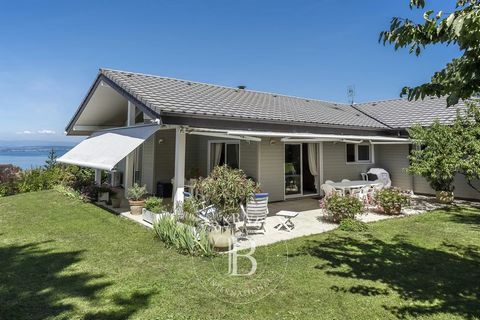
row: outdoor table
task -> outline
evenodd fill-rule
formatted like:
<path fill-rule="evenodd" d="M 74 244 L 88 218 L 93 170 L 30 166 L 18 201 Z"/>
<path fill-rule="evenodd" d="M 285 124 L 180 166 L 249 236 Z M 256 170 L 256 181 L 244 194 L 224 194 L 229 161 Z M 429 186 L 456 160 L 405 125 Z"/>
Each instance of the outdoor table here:
<path fill-rule="evenodd" d="M 282 222 L 275 226 L 279 230 L 283 228 L 287 230 L 289 233 L 294 227 L 294 223 L 290 220 L 296 217 L 299 213 L 298 212 L 282 210 L 278 212 L 277 211 L 276 216 L 283 218 Z"/>
<path fill-rule="evenodd" d="M 355 181 L 340 182 L 332 183 L 328 184 L 334 187 L 334 188 L 342 191 L 343 195 L 345 195 L 347 190 L 351 191 L 353 189 L 360 189 L 366 186 L 374 186 L 380 184 L 377 182 L 371 181 L 357 180 L 353 180 Z"/>

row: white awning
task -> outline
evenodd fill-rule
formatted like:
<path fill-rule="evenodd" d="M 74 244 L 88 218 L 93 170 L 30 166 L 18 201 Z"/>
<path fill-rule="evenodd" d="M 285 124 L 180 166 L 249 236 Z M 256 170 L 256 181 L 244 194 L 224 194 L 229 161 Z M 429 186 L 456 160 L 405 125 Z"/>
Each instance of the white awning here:
<path fill-rule="evenodd" d="M 254 141 L 258 141 L 259 137 L 279 138 L 282 142 L 315 142 L 328 141 L 339 142 L 356 143 L 369 142 L 372 144 L 411 144 L 411 139 L 391 136 L 360 135 L 324 134 L 302 133 L 276 132 L 259 131 L 241 130 L 226 130 L 218 129 L 196 128 L 190 128 L 188 133 L 195 134 L 217 136 L 222 136 L 226 138 L 239 139 Z"/>
<path fill-rule="evenodd" d="M 73 148 L 57 160 L 58 162 L 86 167 L 111 171 L 120 161 L 133 151 L 158 130 L 161 128 L 157 125 L 143 125 L 140 126 L 121 128 L 96 132 Z"/>

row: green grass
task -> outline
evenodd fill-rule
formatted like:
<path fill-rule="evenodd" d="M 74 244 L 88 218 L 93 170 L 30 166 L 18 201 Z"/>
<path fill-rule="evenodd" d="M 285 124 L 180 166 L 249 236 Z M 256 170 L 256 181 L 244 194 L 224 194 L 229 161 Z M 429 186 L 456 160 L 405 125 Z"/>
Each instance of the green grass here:
<path fill-rule="evenodd" d="M 373 223 L 365 233 L 336 231 L 298 239 L 258 249 L 254 255 L 258 263 L 257 273 L 250 277 L 235 277 L 226 275 L 228 258 L 224 255 L 213 259 L 183 256 L 167 248 L 154 238 L 153 232 L 94 206 L 66 198 L 53 191 L 17 195 L 0 199 L 0 319 L 123 319 L 128 318 L 147 319 L 375 319 L 417 318 L 432 319 L 475 319 L 480 317 L 480 210 L 466 207 L 456 207 L 446 211 L 437 211 L 418 216 Z M 244 271 L 250 268 L 249 260 L 242 258 L 240 269 Z"/>

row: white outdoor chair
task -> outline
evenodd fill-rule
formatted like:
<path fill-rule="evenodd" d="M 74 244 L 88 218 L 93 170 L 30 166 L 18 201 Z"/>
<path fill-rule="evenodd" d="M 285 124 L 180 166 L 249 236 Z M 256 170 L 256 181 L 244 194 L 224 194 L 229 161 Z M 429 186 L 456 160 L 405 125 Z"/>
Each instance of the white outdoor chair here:
<path fill-rule="evenodd" d="M 322 184 L 320 188 L 324 193 L 325 197 L 332 196 L 330 195 L 337 194 L 341 194 L 343 193 L 339 190 L 337 190 L 334 186 L 324 183 L 326 184 Z"/>
<path fill-rule="evenodd" d="M 365 204 L 369 204 L 370 201 L 369 196 L 371 191 L 369 190 L 373 190 L 370 186 L 366 186 L 359 189 L 354 190 L 352 193 L 352 195 L 356 196 L 357 198 Z"/>
<path fill-rule="evenodd" d="M 252 228 L 261 231 L 263 235 L 266 232 L 265 225 L 266 218 L 269 212 L 268 209 L 268 193 L 259 193 L 254 195 L 254 197 L 247 202 L 246 207 L 240 205 L 242 213 L 244 222 L 244 233 L 248 236 L 249 234 L 248 230 Z"/>
<path fill-rule="evenodd" d="M 368 181 L 369 179 L 368 178 L 368 174 L 366 173 L 360 173 L 361 177 L 363 181 Z"/>
<path fill-rule="evenodd" d="M 326 179 L 325 184 L 332 184 L 335 182 L 331 180 L 327 180 Z"/>
<path fill-rule="evenodd" d="M 344 182 L 351 182 L 351 180 L 347 179 L 343 179 L 341 180 L 342 184 Z"/>

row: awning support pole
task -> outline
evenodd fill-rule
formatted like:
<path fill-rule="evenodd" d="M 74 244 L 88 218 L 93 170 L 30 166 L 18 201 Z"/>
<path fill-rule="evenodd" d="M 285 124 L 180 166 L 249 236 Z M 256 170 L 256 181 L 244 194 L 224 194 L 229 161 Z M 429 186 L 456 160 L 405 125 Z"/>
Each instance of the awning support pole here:
<path fill-rule="evenodd" d="M 185 163 L 186 141 L 186 133 L 179 128 L 175 128 L 175 161 L 174 188 L 174 212 L 178 212 L 178 209 L 182 207 L 184 198 L 184 194 L 185 172 Z"/>
<path fill-rule="evenodd" d="M 125 161 L 124 185 L 125 193 L 125 198 L 127 198 L 129 188 L 133 186 L 134 174 L 134 152 L 132 152 L 126 156 Z M 127 127 L 134 126 L 135 124 L 135 112 L 136 108 L 134 104 L 129 101 L 128 100 L 127 119 Z"/>
<path fill-rule="evenodd" d="M 95 169 L 95 184 L 98 186 L 102 185 L 101 184 L 101 182 L 102 170 L 98 169 Z"/>

